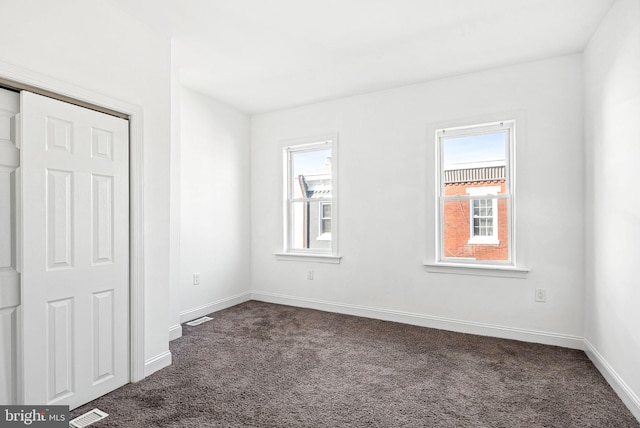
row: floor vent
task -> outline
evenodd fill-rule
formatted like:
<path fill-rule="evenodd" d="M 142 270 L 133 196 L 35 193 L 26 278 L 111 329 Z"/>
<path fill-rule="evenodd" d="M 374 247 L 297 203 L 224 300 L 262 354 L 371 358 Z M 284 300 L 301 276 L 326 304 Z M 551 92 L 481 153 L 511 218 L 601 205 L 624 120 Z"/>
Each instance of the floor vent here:
<path fill-rule="evenodd" d="M 72 428 L 83 428 L 88 426 L 98 421 L 107 418 L 108 414 L 96 408 L 74 419 L 69 422 L 69 426 Z"/>
<path fill-rule="evenodd" d="M 207 316 L 204 316 L 202 317 L 186 323 L 187 325 L 192 326 L 196 326 L 208 321 L 214 319 Z"/>

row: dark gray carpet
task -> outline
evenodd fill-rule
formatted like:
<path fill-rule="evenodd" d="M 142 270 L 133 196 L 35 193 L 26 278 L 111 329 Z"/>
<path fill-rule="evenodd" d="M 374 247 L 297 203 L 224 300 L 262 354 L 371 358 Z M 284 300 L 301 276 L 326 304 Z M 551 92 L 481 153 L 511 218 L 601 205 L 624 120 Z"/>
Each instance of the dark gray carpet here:
<path fill-rule="evenodd" d="M 183 338 L 171 342 L 174 364 L 137 384 L 131 384 L 75 410 L 73 418 L 97 406 L 111 415 L 95 427 L 503 427 L 640 427 L 638 423 L 583 352 L 556 347 L 470 335 L 252 301 L 212 314 L 213 320 L 196 327 L 183 326 Z"/>

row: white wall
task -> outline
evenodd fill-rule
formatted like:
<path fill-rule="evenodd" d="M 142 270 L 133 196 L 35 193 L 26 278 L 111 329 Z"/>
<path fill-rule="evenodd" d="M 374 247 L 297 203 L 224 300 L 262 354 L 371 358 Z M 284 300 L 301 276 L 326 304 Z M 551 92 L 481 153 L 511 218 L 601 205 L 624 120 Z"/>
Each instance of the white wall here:
<path fill-rule="evenodd" d="M 250 298 L 250 177 L 249 120 L 248 116 L 203 95 L 188 89 L 183 89 L 180 94 L 181 117 L 180 126 L 181 138 L 180 143 L 181 175 L 180 194 L 180 319 L 184 322 Z M 193 273 L 200 273 L 200 285 L 193 285 Z"/>
<path fill-rule="evenodd" d="M 252 239 L 252 282 L 254 298 L 398 320 L 458 330 L 580 347 L 583 330 L 583 232 L 582 55 L 573 55 L 460 76 L 252 117 Z M 468 276 L 427 272 L 422 264 L 433 241 L 427 239 L 427 214 L 432 212 L 434 201 L 427 198 L 427 180 L 433 178 L 433 139 L 428 132 L 432 124 L 471 118 L 482 120 L 495 113 L 519 111 L 526 116 L 517 150 L 518 236 L 523 263 L 532 269 L 526 279 Z M 281 220 L 281 140 L 339 132 L 340 242 L 341 265 L 277 260 L 273 254 L 282 249 Z M 534 303 L 534 288 L 547 288 L 547 303 Z M 306 280 L 306 269 L 315 269 L 315 280 Z"/>
<path fill-rule="evenodd" d="M 180 111 L 180 96 L 181 90 L 179 65 L 175 59 L 175 42 L 172 41 L 171 84 L 171 132 L 170 177 L 170 235 L 169 298 L 169 339 L 173 340 L 182 336 L 182 330 L 180 318 L 180 211 L 180 149 L 180 124 L 181 120 Z"/>
<path fill-rule="evenodd" d="M 144 232 L 145 252 L 145 359 L 163 356 L 161 364 L 170 362 L 168 343 L 169 205 L 170 104 L 170 41 L 150 32 L 139 23 L 104 1 L 63 0 L 52 2 L 25 0 L 17 2 L 2 2 L 3 23 L 0 27 L 0 61 L 45 75 L 64 82 L 102 94 L 121 101 L 142 106 L 144 116 L 144 210 L 145 228 Z"/>
<path fill-rule="evenodd" d="M 640 236 L 640 203 L 637 177 L 640 159 L 640 2 L 636 0 L 618 0 L 614 5 L 585 50 L 585 84 L 586 183 L 587 240 L 586 263 L 586 310 L 585 335 L 589 352 L 638 419 L 640 419 L 640 303 L 640 281 L 637 270 Z"/>

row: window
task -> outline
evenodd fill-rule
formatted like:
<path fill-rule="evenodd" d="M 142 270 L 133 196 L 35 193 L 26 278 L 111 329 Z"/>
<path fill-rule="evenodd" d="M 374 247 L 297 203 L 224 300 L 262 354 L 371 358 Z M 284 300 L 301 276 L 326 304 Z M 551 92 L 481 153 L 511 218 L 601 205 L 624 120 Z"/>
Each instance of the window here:
<path fill-rule="evenodd" d="M 284 147 L 286 183 L 285 187 L 286 200 L 284 212 L 285 236 L 285 253 L 289 254 L 328 255 L 337 255 L 336 228 L 336 211 L 335 148 L 335 137 Z"/>
<path fill-rule="evenodd" d="M 319 235 L 318 239 L 327 240 L 331 240 L 331 209 L 332 205 L 331 202 L 320 202 L 319 225 Z"/>
<path fill-rule="evenodd" d="M 438 181 L 437 262 L 444 263 L 514 266 L 513 247 L 513 201 L 512 159 L 515 125 L 514 120 L 494 123 L 437 130 L 438 170 Z"/>
<path fill-rule="evenodd" d="M 471 210 L 469 215 L 470 223 L 469 244 L 499 244 L 498 235 L 499 224 L 497 203 L 497 199 L 472 199 L 470 205 Z M 489 194 L 497 194 L 501 191 L 499 186 L 489 186 L 491 187 L 469 188 L 465 189 L 468 195 L 482 196 Z"/>
<path fill-rule="evenodd" d="M 495 237 L 497 230 L 494 226 L 495 217 L 493 207 L 495 200 L 485 199 L 480 199 L 476 200 L 472 200 L 472 207 L 471 242 L 474 238 Z"/>

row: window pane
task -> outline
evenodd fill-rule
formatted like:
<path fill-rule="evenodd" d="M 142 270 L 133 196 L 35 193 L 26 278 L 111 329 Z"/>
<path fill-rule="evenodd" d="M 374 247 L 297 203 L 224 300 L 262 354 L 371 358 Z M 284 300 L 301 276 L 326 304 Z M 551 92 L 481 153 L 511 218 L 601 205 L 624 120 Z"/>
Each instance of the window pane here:
<path fill-rule="evenodd" d="M 494 236 L 493 218 L 483 218 L 476 217 L 474 220 L 474 236 Z"/>
<path fill-rule="evenodd" d="M 322 217 L 325 218 L 331 218 L 331 204 L 329 203 L 323 203 L 322 206 Z"/>
<path fill-rule="evenodd" d="M 322 220 L 320 217 L 320 201 L 310 201 L 308 202 L 293 202 L 290 207 L 291 215 L 291 249 L 331 249 L 331 220 Z"/>
<path fill-rule="evenodd" d="M 493 133 L 459 137 L 447 138 L 445 137 L 443 145 L 444 166 L 449 165 L 494 161 L 502 161 L 504 164 L 506 152 L 505 150 L 506 138 L 506 132 L 497 132 Z"/>
<path fill-rule="evenodd" d="M 506 132 L 500 132 L 463 137 L 443 138 L 442 145 L 444 166 L 443 175 L 444 196 L 468 194 L 466 189 L 472 187 L 481 187 L 486 188 L 490 182 L 504 182 L 506 175 Z M 504 185 L 497 189 L 492 189 L 491 194 L 500 193 L 505 193 L 506 189 Z"/>
<path fill-rule="evenodd" d="M 454 259 L 466 259 L 486 261 L 505 261 L 509 260 L 508 247 L 508 199 L 488 198 L 490 199 L 466 200 L 443 200 L 443 237 L 441 258 L 444 260 L 455 261 Z"/>
<path fill-rule="evenodd" d="M 291 152 L 291 167 L 292 173 L 291 180 L 292 198 L 307 198 L 330 197 L 331 189 L 331 148 L 308 151 L 297 151 Z"/>

